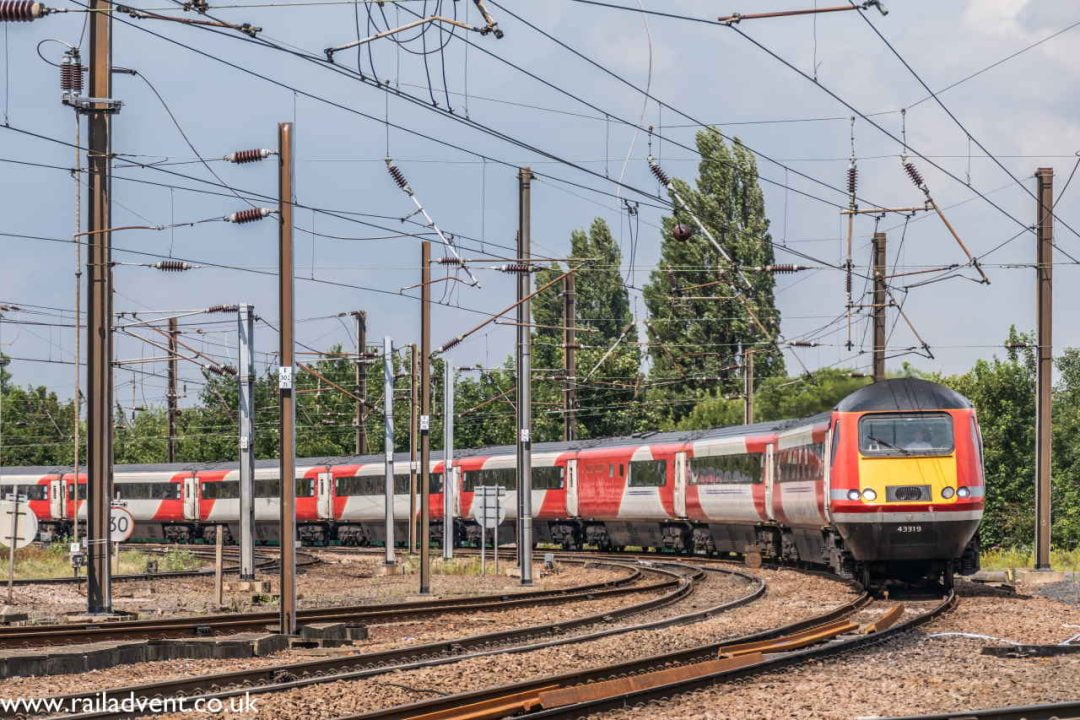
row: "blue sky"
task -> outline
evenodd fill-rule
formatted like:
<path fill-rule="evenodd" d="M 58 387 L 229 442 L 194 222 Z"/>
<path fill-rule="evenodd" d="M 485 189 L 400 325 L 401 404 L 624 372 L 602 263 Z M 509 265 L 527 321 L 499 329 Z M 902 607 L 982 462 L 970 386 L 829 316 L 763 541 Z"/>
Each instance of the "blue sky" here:
<path fill-rule="evenodd" d="M 771 158 L 841 189 L 849 152 L 850 112 L 823 91 L 726 28 L 602 8 L 564 0 L 504 0 L 490 9 L 507 35 L 502 39 L 470 33 L 471 49 L 455 38 L 444 56 L 453 113 L 471 120 L 599 174 L 589 175 L 423 107 L 429 97 L 423 60 L 380 40 L 374 46 L 375 70 L 421 101 L 413 104 L 297 56 L 243 41 L 244 36 L 118 15 L 114 64 L 138 68 L 157 88 L 202 156 L 213 159 L 239 148 L 275 146 L 277 121 L 296 119 L 296 192 L 300 204 L 350 213 L 376 228 L 301 209 L 296 212 L 297 340 L 315 349 L 350 342 L 351 323 L 331 316 L 358 308 L 369 312 L 369 341 L 414 342 L 419 330 L 418 302 L 400 289 L 419 281 L 419 246 L 413 236 L 344 241 L 323 236 L 382 237 L 411 227 L 400 222 L 413 208 L 386 173 L 387 132 L 383 119 L 466 149 L 459 150 L 392 128 L 388 149 L 440 227 L 461 236 L 467 257 L 513 245 L 517 213 L 516 165 L 530 165 L 540 174 L 533 191 L 534 253 L 554 257 L 566 254 L 570 232 L 601 216 L 611 224 L 628 258 L 636 236 L 635 263 L 623 268 L 635 288 L 643 285 L 658 255 L 660 205 L 603 177 L 655 194 L 657 187 L 647 168 L 648 137 L 610 117 L 658 129 L 651 145 L 670 174 L 690 179 L 696 172 L 691 122 L 650 100 L 520 23 L 511 11 L 695 119 L 715 124 Z M 1025 225 L 1034 222 L 1035 201 L 978 149 L 922 88 L 855 12 L 809 17 L 744 23 L 740 29 L 808 73 L 820 82 L 897 136 L 905 107 L 908 144 L 977 189 Z M 940 95 L 951 112 L 1030 190 L 1035 167 L 1055 167 L 1059 191 L 1073 167 L 1080 142 L 1075 84 L 1080 70 L 1071 51 L 1077 30 L 1069 31 Z M 1068 3 L 998 0 L 943 3 L 912 0 L 868 16 L 933 89 L 940 89 L 1080 20 L 1080 9 Z M 247 206 L 238 199 L 149 185 L 145 181 L 216 191 L 156 98 L 138 78 L 119 75 L 114 94 L 126 104 L 115 120 L 114 226 L 217 218 Z M 954 372 L 997 352 L 1010 324 L 1031 328 L 1034 314 L 1034 270 L 1000 266 L 1032 263 L 1034 238 L 1026 232 L 986 258 L 989 287 L 960 279 L 911 290 L 904 310 L 934 351 L 935 360 L 913 359 L 921 368 Z M 84 15 L 72 13 L 5 28 L 4 116 L 11 126 L 72 141 L 74 114 L 60 104 L 56 70 L 38 59 L 34 46 L 47 38 L 78 43 Z M 276 327 L 276 278 L 207 267 L 176 275 L 122 264 L 115 269 L 116 309 L 144 313 L 249 301 Z M 120 252 L 121 248 L 267 272 L 276 269 L 276 231 L 272 221 L 241 226 L 215 222 L 172 231 L 115 233 L 116 261 L 141 264 L 157 259 Z M 761 160 L 773 241 L 837 264 L 842 258 L 842 222 L 836 207 L 799 195 L 800 190 L 843 205 L 844 196 Z M 68 172 L 0 162 L 0 231 L 63 239 L 71 237 L 74 187 Z M 356 39 L 355 6 L 343 3 L 256 7 L 246 0 L 211 10 L 215 17 L 264 27 L 261 38 L 309 53 Z M 0 302 L 72 309 L 72 245 L 1 237 Z M 1024 229 L 961 184 L 916 158 L 936 199 L 975 254 L 985 253 Z M 778 278 L 777 297 L 787 338 L 826 324 L 843 310 L 842 274 L 823 270 Z M 900 168 L 898 143 L 861 120 L 854 125 L 862 196 L 885 205 L 910 205 L 922 199 Z M 434 342 L 438 344 L 513 300 L 513 278 L 479 269 L 480 290 L 457 285 L 434 314 Z M 893 216 L 880 223 L 889 234 L 890 261 L 907 270 L 964 260 L 938 219 L 924 216 L 907 224 Z M 70 328 L 6 324 L 1 348 L 13 357 L 71 360 Z M 71 149 L 0 128 L 0 158 L 71 167 Z M 457 364 L 498 364 L 511 350 L 513 327 L 499 326 L 477 336 L 452 353 Z M 1056 266 L 1057 347 L 1080 344 L 1068 311 L 1077 301 L 1076 265 Z M 846 350 L 839 325 L 818 348 L 799 352 L 804 363 L 866 370 L 870 356 Z M 211 166 L 230 186 L 273 195 L 277 183 L 272 163 L 238 166 L 215 162 Z M 73 385 L 71 366 L 18 360 L 10 367 L 19 383 L 46 383 L 67 397 Z M 117 400 L 125 406 L 163 402 L 164 379 L 117 372 Z M 760 10 L 762 3 L 640 0 L 643 7 L 711 19 L 718 12 Z M 225 322 L 189 339 L 210 355 L 232 355 L 234 327 Z M 1056 207 L 1061 220 L 1080 230 L 1080 180 Z M 856 264 L 866 266 L 874 220 L 861 219 L 856 228 Z M 295 93 L 220 63 L 237 64 L 374 119 Z M 115 355 L 124 359 L 157 355 L 150 346 L 120 336 Z M 267 363 L 278 339 L 266 324 L 257 329 L 261 365 Z M 1058 223 L 1058 245 L 1080 255 L 1080 238 Z M 889 341 L 900 350 L 916 342 L 902 322 Z M 446 106 L 438 55 L 430 65 L 440 106 Z M 641 202 L 636 234 L 620 198 Z M 155 170 L 126 167 L 125 156 L 140 162 L 184 163 Z M 547 86 L 479 50 L 489 51 L 552 84 Z M 189 402 L 196 391 L 197 369 L 187 366 Z M 768 8 L 802 7 L 810 1 L 775 0 Z M 143 0 L 139 7 L 168 12 L 168 3 Z M 56 61 L 62 47 L 45 43 L 41 53 Z M 645 307 L 635 290 L 631 301 L 642 321 Z M 759 121 L 839 117 L 795 124 Z M 777 247 L 778 261 L 804 262 Z M 353 52 L 342 52 L 339 64 L 356 63 Z M 422 14 L 424 2 L 402 3 Z"/>

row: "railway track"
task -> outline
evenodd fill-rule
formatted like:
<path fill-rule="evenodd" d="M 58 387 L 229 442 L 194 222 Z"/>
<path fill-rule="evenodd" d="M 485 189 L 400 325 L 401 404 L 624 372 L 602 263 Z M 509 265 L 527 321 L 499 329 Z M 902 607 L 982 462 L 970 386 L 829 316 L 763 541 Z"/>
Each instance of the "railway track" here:
<path fill-rule="evenodd" d="M 1034 705 L 1012 706 L 973 710 L 966 710 L 940 714 L 901 716 L 880 719 L 883 720 L 974 720 L 984 718 L 991 718 L 995 720 L 1071 720 L 1080 717 L 1080 700 L 1075 701 Z"/>
<path fill-rule="evenodd" d="M 640 583 L 642 570 L 626 564 L 600 560 L 588 560 L 593 563 L 604 564 L 628 570 L 623 576 L 609 581 L 553 590 L 540 590 L 496 595 L 426 600 L 388 605 L 363 605 L 305 609 L 297 613 L 301 624 L 316 622 L 385 622 L 429 616 L 449 612 L 466 612 L 478 610 L 495 610 L 534 605 L 571 602 L 666 590 L 678 584 L 678 578 L 669 578 L 650 583 Z M 0 627 L 0 648 L 72 644 L 110 640 L 200 636 L 264 629 L 278 621 L 278 610 L 263 612 L 189 616 L 148 620 L 131 620 L 92 624 L 77 623 Z M 587 562 L 580 560 L 566 560 L 581 563 Z"/>
<path fill-rule="evenodd" d="M 103 699 L 187 697 L 190 701 L 228 698 L 246 693 L 258 694 L 283 691 L 318 684 L 370 677 L 394 671 L 431 667 L 499 653 L 521 653 L 647 629 L 656 629 L 697 622 L 755 601 L 765 595 L 766 586 L 761 578 L 734 568 L 704 568 L 682 563 L 658 563 L 642 571 L 665 576 L 678 582 L 675 588 L 661 596 L 618 609 L 564 621 L 554 625 L 550 623 L 353 656 L 315 660 L 271 667 L 144 684 L 52 698 L 74 708 L 86 698 Z M 692 597 L 698 582 L 709 573 L 737 578 L 746 584 L 746 591 L 736 598 L 717 605 L 644 623 L 611 627 L 617 620 L 660 608 Z M 138 717 L 140 713 L 95 712 L 64 716 L 81 720 Z M 590 632 L 567 636 L 573 630 Z"/>
<path fill-rule="evenodd" d="M 957 599 L 952 592 L 933 607 L 910 618 L 901 619 L 902 610 L 893 605 L 874 623 L 862 624 L 854 621 L 855 614 L 873 601 L 866 593 L 844 606 L 816 618 L 737 639 L 620 663 L 612 666 L 562 674 L 350 716 L 338 720 L 492 720 L 509 716 L 533 718 L 574 718 L 663 697 L 721 681 L 758 673 L 861 648 L 914 628 L 953 608 Z"/>

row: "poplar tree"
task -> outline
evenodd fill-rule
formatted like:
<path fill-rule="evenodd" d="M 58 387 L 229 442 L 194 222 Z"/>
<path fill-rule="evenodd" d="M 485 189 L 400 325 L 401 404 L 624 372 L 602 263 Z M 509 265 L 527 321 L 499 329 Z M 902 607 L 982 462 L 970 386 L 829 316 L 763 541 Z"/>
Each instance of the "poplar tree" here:
<path fill-rule="evenodd" d="M 677 178 L 672 181 L 685 206 L 680 206 L 673 194 L 674 215 L 663 218 L 661 257 L 643 292 L 650 318 L 647 324 L 650 358 L 650 408 L 656 419 L 680 420 L 706 395 L 735 395 L 742 392 L 741 349 L 753 349 L 756 380 L 784 373 L 782 356 L 775 343 L 780 317 L 774 301 L 774 281 L 771 273 L 751 269 L 773 264 L 774 257 L 754 155 L 737 141 L 729 145 L 715 129 L 699 131 L 695 140 L 701 158 L 695 187 Z M 689 212 L 698 217 L 735 263 L 728 263 L 696 225 Z M 689 238 L 679 225 L 695 229 Z"/>
<path fill-rule="evenodd" d="M 596 217 L 588 231 L 576 230 L 571 235 L 570 266 L 577 267 L 576 286 L 577 369 L 578 420 L 576 426 L 578 438 L 611 436 L 633 432 L 640 414 L 640 371 L 641 353 L 627 289 L 621 274 L 621 252 L 606 221 Z M 537 326 L 534 347 L 537 369 L 547 369 L 545 382 L 535 385 L 534 398 L 562 407 L 564 368 L 564 284 L 560 282 L 533 300 L 533 322 Z M 543 425 L 548 436 L 562 437 L 562 413 L 548 413 Z M 566 270 L 557 263 L 537 273 L 536 286 L 550 281 Z"/>

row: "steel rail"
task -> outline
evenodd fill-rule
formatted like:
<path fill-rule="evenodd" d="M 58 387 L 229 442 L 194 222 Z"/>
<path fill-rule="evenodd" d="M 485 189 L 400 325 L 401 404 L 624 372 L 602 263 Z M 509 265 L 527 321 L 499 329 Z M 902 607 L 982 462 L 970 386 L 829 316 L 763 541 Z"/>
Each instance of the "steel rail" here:
<path fill-rule="evenodd" d="M 568 687 L 644 673 L 649 671 L 699 663 L 715 660 L 720 649 L 732 645 L 778 639 L 848 617 L 870 602 L 870 594 L 864 593 L 851 601 L 818 616 L 777 628 L 723 641 L 629 661 L 605 667 L 588 669 L 475 691 L 364 713 L 342 717 L 337 720 L 401 720 L 426 716 L 440 716 L 453 717 L 452 711 L 470 705 L 497 704 L 504 698 L 536 692 L 541 689 Z M 593 701 L 584 714 L 602 709 L 602 701 Z M 815 650 L 811 649 L 786 653 L 783 657 L 802 656 Z M 557 708 L 526 717 L 546 717 L 545 712 L 555 713 L 566 708 Z M 616 704 L 621 704 L 636 693 L 629 692 L 622 695 Z M 859 636 L 862 641 L 871 636 Z M 665 693 L 672 692 L 669 686 Z"/>
<path fill-rule="evenodd" d="M 884 717 L 880 720 L 964 720 L 980 718 L 992 718 L 996 720 L 1066 720 L 1072 718 L 1080 718 L 1080 700 L 1064 702 L 1032 705 L 1014 706 L 972 710 L 966 710 L 939 714 Z"/>
<path fill-rule="evenodd" d="M 672 580 L 645 585 L 634 584 L 641 578 L 641 570 L 630 568 L 631 572 L 614 580 L 566 588 L 458 598 L 434 599 L 406 603 L 315 608 L 299 611 L 299 619 L 306 622 L 379 621 L 385 622 L 404 617 L 412 618 L 440 613 L 512 608 L 538 604 L 570 602 L 581 599 L 592 599 L 660 590 L 678 581 Z M 178 617 L 161 619 L 117 621 L 99 624 L 71 623 L 25 626 L 0 627 L 0 647 L 71 644 L 101 640 L 202 635 L 229 631 L 236 632 L 248 629 L 263 629 L 277 618 L 276 611 L 251 613 L 232 613 Z M 608 563 L 625 568 L 630 566 Z"/>
<path fill-rule="evenodd" d="M 635 605 L 554 624 L 546 624 L 349 657 L 328 659 L 119 688 L 104 691 L 107 697 L 175 697 L 181 694 L 190 699 L 226 698 L 246 693 L 276 692 L 330 682 L 359 679 L 396 671 L 431 667 L 494 654 L 527 652 L 646 629 L 655 629 L 699 621 L 755 601 L 765 594 L 766 584 L 757 576 L 734 569 L 699 568 L 691 565 L 675 564 L 678 570 L 684 572 L 680 586 L 671 593 Z M 698 580 L 708 572 L 721 573 L 739 578 L 749 584 L 748 592 L 733 600 L 701 610 L 640 624 L 603 629 L 589 634 L 545 640 L 539 643 L 505 646 L 506 641 L 527 640 L 563 635 L 569 630 L 609 624 L 618 619 L 676 603 L 691 596 Z M 89 713 L 65 716 L 73 720 L 138 717 L 138 713 L 119 714 L 115 713 Z M 64 696 L 62 700 L 77 700 L 83 697 L 102 697 L 100 691 L 95 694 Z M 645 571 L 672 574 L 672 570 L 660 567 L 645 567 Z M 211 694 L 196 695 L 209 689 Z"/>

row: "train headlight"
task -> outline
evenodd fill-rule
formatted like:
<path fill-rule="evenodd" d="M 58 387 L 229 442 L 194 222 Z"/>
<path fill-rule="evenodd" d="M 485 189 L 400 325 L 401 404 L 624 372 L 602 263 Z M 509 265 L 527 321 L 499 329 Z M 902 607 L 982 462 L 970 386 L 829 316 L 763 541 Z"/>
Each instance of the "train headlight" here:
<path fill-rule="evenodd" d="M 954 495 L 956 491 L 951 486 L 947 486 L 942 489 L 941 495 L 943 499 L 951 499 Z"/>
<path fill-rule="evenodd" d="M 853 489 L 848 491 L 847 496 L 848 500 L 855 501 L 860 500 L 860 491 Z"/>
<path fill-rule="evenodd" d="M 876 493 L 873 489 L 867 488 L 862 491 L 862 497 L 864 501 L 874 501 L 877 497 Z"/>
<path fill-rule="evenodd" d="M 960 487 L 957 492 L 957 495 L 961 498 L 966 498 L 970 496 L 971 492 L 967 487 Z"/>

